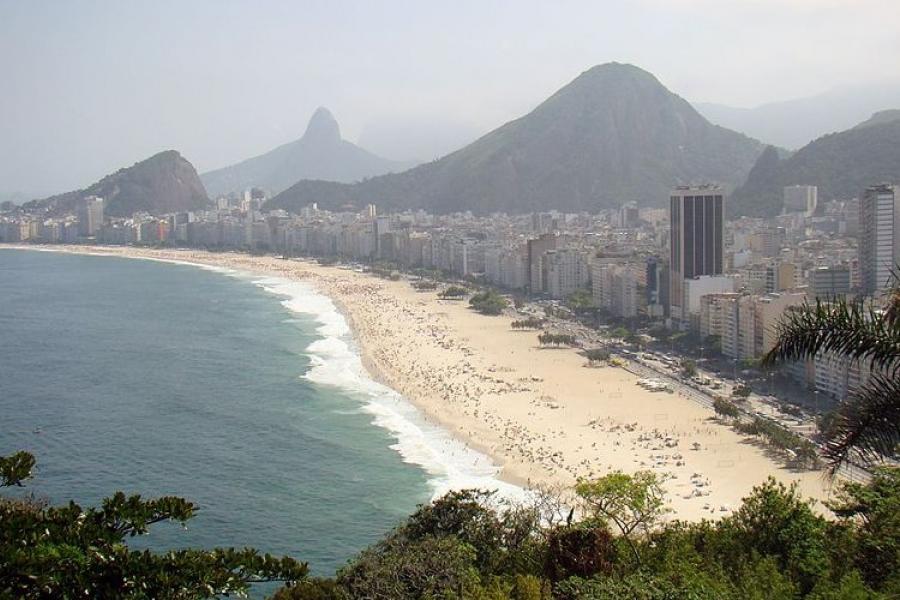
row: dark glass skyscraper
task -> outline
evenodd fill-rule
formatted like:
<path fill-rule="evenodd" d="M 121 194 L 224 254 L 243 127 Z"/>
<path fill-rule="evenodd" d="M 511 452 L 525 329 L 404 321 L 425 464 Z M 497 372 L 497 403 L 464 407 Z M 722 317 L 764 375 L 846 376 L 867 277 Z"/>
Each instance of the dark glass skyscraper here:
<path fill-rule="evenodd" d="M 722 189 L 713 185 L 679 186 L 670 194 L 670 316 L 676 319 L 682 319 L 684 280 L 706 275 L 722 275 L 724 267 L 724 195 Z"/>

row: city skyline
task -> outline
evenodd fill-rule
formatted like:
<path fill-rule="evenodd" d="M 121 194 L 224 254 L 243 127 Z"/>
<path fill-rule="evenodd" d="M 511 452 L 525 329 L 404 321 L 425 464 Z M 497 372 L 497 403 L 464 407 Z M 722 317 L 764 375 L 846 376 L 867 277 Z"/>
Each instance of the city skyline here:
<path fill-rule="evenodd" d="M 0 1 L 0 415 L 0 597 L 170 598 L 583 600 L 653 598 L 812 600 L 893 598 L 900 590 L 900 24 L 900 0 L 470 0 L 423 2 L 412 0 L 85 0 L 43 3 Z"/>

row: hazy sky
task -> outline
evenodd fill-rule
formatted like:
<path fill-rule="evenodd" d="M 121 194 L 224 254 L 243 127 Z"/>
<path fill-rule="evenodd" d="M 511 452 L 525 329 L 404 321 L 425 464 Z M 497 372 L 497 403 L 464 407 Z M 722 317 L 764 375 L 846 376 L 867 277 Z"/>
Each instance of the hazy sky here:
<path fill-rule="evenodd" d="M 429 159 L 524 113 L 588 67 L 610 61 L 631 62 L 654 73 L 667 87 L 688 99 L 746 106 L 815 94 L 833 87 L 900 77 L 900 0 L 751 0 L 509 1 L 290 1 L 66 1 L 0 0 L 0 191 L 54 192 L 87 185 L 105 174 L 167 148 L 178 149 L 202 171 L 230 164 L 299 137 L 316 106 L 328 106 L 340 122 L 344 137 L 398 157 Z"/>

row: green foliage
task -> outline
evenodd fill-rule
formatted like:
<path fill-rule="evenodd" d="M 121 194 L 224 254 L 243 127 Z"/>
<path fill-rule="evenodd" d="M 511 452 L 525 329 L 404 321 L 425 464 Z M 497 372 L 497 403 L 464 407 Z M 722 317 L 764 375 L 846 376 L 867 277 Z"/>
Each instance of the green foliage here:
<path fill-rule="evenodd" d="M 707 349 L 713 352 L 720 353 L 721 351 L 721 336 L 717 335 L 707 335 L 703 340 L 702 345 Z"/>
<path fill-rule="evenodd" d="M 540 541 L 541 528 L 539 515 L 534 509 L 522 508 L 499 511 L 489 506 L 493 494 L 471 490 L 450 493 L 428 505 L 423 506 L 383 541 L 362 553 L 355 561 L 339 572 L 337 580 L 349 597 L 394 598 L 541 598 L 532 594 L 536 585 L 533 577 L 540 573 L 543 557 Z"/>
<path fill-rule="evenodd" d="M 638 333 L 634 331 L 629 330 L 627 335 L 622 339 L 625 343 L 634 345 L 640 347 L 644 345 L 644 338 Z"/>
<path fill-rule="evenodd" d="M 404 529 L 405 536 L 413 540 L 423 539 L 429 536 L 441 537 L 451 535 L 463 540 L 475 551 L 478 564 L 483 567 L 487 567 L 493 558 L 502 530 L 501 523 L 495 511 L 485 506 L 492 494 L 470 490 L 451 492 L 430 504 L 423 506 L 409 518 Z"/>
<path fill-rule="evenodd" d="M 696 362 L 690 359 L 683 359 L 681 362 L 681 372 L 683 376 L 688 378 L 696 376 L 698 372 Z"/>
<path fill-rule="evenodd" d="M 185 523 L 194 515 L 195 505 L 179 497 L 166 497 L 150 500 L 117 492 L 102 502 L 102 507 L 84 509 L 73 502 L 60 507 L 47 507 L 24 501 L 0 500 L 0 597 L 67 598 L 162 598 L 193 599 L 246 591 L 248 584 L 257 581 L 296 581 L 306 577 L 307 566 L 290 558 L 276 558 L 252 549 L 177 550 L 164 553 L 129 550 L 126 538 L 146 534 L 153 524 L 165 521 Z M 4 464 L 33 465 L 33 460 L 23 459 L 20 453 L 4 460 Z"/>
<path fill-rule="evenodd" d="M 505 297 L 492 290 L 489 290 L 473 295 L 469 302 L 470 306 L 479 313 L 489 315 L 500 315 L 508 306 L 508 302 Z"/>
<path fill-rule="evenodd" d="M 752 390 L 750 386 L 746 384 L 739 384 L 733 387 L 732 394 L 733 396 L 746 399 L 752 394 Z"/>
<path fill-rule="evenodd" d="M 609 332 L 609 335 L 614 338 L 623 339 L 623 340 L 631 335 L 630 330 L 622 326 L 619 326 Z"/>
<path fill-rule="evenodd" d="M 460 286 L 454 285 L 450 285 L 437 295 L 443 299 L 459 299 L 464 297 L 468 295 L 469 293 L 468 289 Z"/>
<path fill-rule="evenodd" d="M 594 578 L 590 579 L 572 578 L 557 585 L 554 589 L 555 597 L 560 600 L 678 600 L 684 599 L 699 600 L 724 600 L 719 591 L 702 580 L 681 580 L 677 577 L 654 574 L 640 571 L 624 575 L 607 578 Z"/>
<path fill-rule="evenodd" d="M 530 317 L 523 320 L 516 320 L 511 323 L 511 328 L 516 330 L 527 329 L 540 329 L 546 321 L 542 319 Z"/>
<path fill-rule="evenodd" d="M 547 542 L 547 555 L 544 572 L 547 578 L 552 582 L 558 582 L 573 577 L 587 578 L 600 574 L 611 574 L 616 558 L 616 550 L 611 533 L 606 525 L 589 522 L 579 524 L 557 527 L 551 530 Z"/>
<path fill-rule="evenodd" d="M 759 359 L 751 358 L 745 358 L 740 361 L 741 368 L 747 370 L 757 370 L 761 368 L 761 362 Z"/>
<path fill-rule="evenodd" d="M 545 587 L 541 579 L 533 575 L 520 575 L 513 576 L 513 582 L 509 594 L 509 600 L 550 600 L 549 592 L 545 594 Z"/>
<path fill-rule="evenodd" d="M 435 281 L 423 280 L 412 282 L 412 287 L 418 291 L 429 291 L 437 289 L 438 284 Z"/>
<path fill-rule="evenodd" d="M 867 484 L 852 482 L 843 482 L 834 501 L 828 505 L 841 519 L 850 520 L 858 523 L 854 561 L 868 584 L 878 586 L 883 585 L 892 577 L 900 573 L 900 468 L 883 468 L 877 470 L 872 480 Z"/>
<path fill-rule="evenodd" d="M 714 412 L 721 417 L 735 419 L 740 417 L 741 413 L 740 409 L 731 402 L 721 398 L 716 398 L 713 403 Z"/>
<path fill-rule="evenodd" d="M 868 365 L 873 373 L 871 380 L 839 409 L 825 440 L 825 453 L 834 471 L 853 456 L 863 461 L 876 462 L 894 453 L 900 441 L 900 363 L 900 290 L 895 274 L 894 286 L 887 297 L 886 306 L 866 300 L 847 301 L 840 299 L 829 302 L 817 301 L 816 306 L 806 305 L 800 309 L 788 312 L 779 326 L 777 343 L 764 358 L 764 364 L 812 358 L 824 352 Z"/>
<path fill-rule="evenodd" d="M 566 305 L 573 310 L 577 312 L 581 312 L 595 308 L 593 297 L 591 291 L 584 289 L 578 289 L 566 299 Z"/>
<path fill-rule="evenodd" d="M 476 566 L 477 554 L 474 548 L 453 536 L 429 537 L 413 540 L 401 535 L 394 535 L 365 551 L 350 565 L 338 572 L 337 581 L 350 598 L 377 598 L 392 599 L 421 598 L 449 598 L 464 597 L 480 586 L 480 578 Z"/>
<path fill-rule="evenodd" d="M 108 175 L 86 188 L 28 202 L 24 205 L 32 209 L 47 208 L 58 213 L 74 212 L 88 195 L 104 198 L 104 212 L 106 216 L 129 217 L 136 212 L 147 212 L 151 214 L 159 214 L 207 209 L 209 201 L 205 188 L 193 166 L 175 150 L 165 150 L 146 159 Z"/>
<path fill-rule="evenodd" d="M 647 533 L 658 521 L 665 511 L 664 501 L 665 495 L 659 475 L 650 471 L 639 471 L 631 476 L 620 471 L 615 471 L 594 481 L 581 481 L 575 486 L 575 491 L 587 515 L 602 522 L 613 523 L 631 547 L 636 560 L 640 563 L 640 555 L 633 534 Z"/>
<path fill-rule="evenodd" d="M 799 498 L 796 483 L 788 487 L 770 477 L 765 483 L 755 488 L 735 513 L 723 521 L 723 530 L 734 538 L 737 548 L 771 557 L 777 561 L 780 569 L 787 572 L 791 578 L 797 581 L 802 591 L 808 592 L 828 568 L 825 520 L 813 512 L 810 503 Z"/>
<path fill-rule="evenodd" d="M 595 348 L 586 350 L 583 353 L 589 364 L 593 364 L 600 362 L 608 361 L 610 357 L 610 351 L 604 348 Z"/>
<path fill-rule="evenodd" d="M 886 600 L 885 596 L 873 591 L 865 585 L 858 571 L 852 571 L 835 583 L 828 578 L 821 579 L 807 597 L 811 600 Z"/>
<path fill-rule="evenodd" d="M 575 346 L 577 343 L 575 336 L 570 334 L 556 334 L 549 332 L 543 332 L 538 336 L 538 340 L 541 346 L 553 345 L 559 347 L 560 345 Z"/>
<path fill-rule="evenodd" d="M 797 585 L 779 566 L 777 560 L 771 557 L 758 560 L 750 560 L 740 563 L 734 578 L 735 596 L 743 600 L 764 600 L 789 599 L 797 597 Z"/>
<path fill-rule="evenodd" d="M 126 539 L 147 533 L 159 521 L 187 522 L 195 513 L 196 506 L 175 496 L 148 500 L 116 492 L 98 508 L 83 509 L 74 503 L 51 508 L 27 501 L 0 499 L 0 597 L 51 598 L 202 598 L 242 593 L 252 581 L 286 579 L 292 583 L 276 593 L 275 600 L 426 599 L 523 600 L 632 598 L 653 600 L 708 599 L 888 600 L 900 590 L 900 469 L 878 470 L 870 483 L 843 483 L 831 507 L 839 521 L 829 523 L 800 498 L 795 485 L 788 487 L 771 479 L 754 489 L 734 514 L 717 522 L 663 522 L 665 507 L 660 478 L 652 472 L 613 473 L 594 481 L 580 481 L 575 490 L 583 518 L 578 522 L 543 524 L 546 505 L 511 506 L 499 503 L 492 493 L 473 490 L 453 492 L 420 508 L 380 542 L 362 552 L 333 578 L 306 579 L 307 565 L 258 553 L 251 549 L 181 550 L 162 553 L 129 550 Z M 7 481 L 18 481 L 33 468 L 27 457 L 6 457 L 0 465 L 17 467 Z"/>
<path fill-rule="evenodd" d="M 770 146 L 760 156 L 748 175 L 744 184 L 735 190 L 729 202 L 730 215 L 763 216 L 774 217 L 782 211 L 783 187 L 794 184 L 816 184 L 821 198 L 851 198 L 873 182 L 893 179 L 884 177 L 885 173 L 896 173 L 900 135 L 900 120 L 867 127 L 856 127 L 818 138 L 783 160 L 779 160 L 777 149 Z"/>
<path fill-rule="evenodd" d="M 584 517 L 580 522 L 542 525 L 542 511 L 535 506 L 515 508 L 497 505 L 491 493 L 473 491 L 455 492 L 421 508 L 379 543 L 365 551 L 339 572 L 333 587 L 322 581 L 303 582 L 280 594 L 276 600 L 299 599 L 307 600 L 457 598 L 477 600 L 622 599 L 675 600 L 803 600 L 887 600 L 897 589 L 896 565 L 878 561 L 896 546 L 900 474 L 885 471 L 869 484 L 847 484 L 835 506 L 841 521 L 830 523 L 815 514 L 795 489 L 770 480 L 754 489 L 734 514 L 717 522 L 662 522 L 662 498 L 658 479 L 651 473 L 630 476 L 617 472 L 593 482 L 580 482 L 577 489 Z M 620 535 L 613 535 L 605 523 L 615 523 Z M 858 551 L 870 543 L 871 554 Z M 629 558 L 636 550 L 639 560 Z"/>
<path fill-rule="evenodd" d="M 24 451 L 20 451 L 8 457 L 0 456 L 0 487 L 17 486 L 23 486 L 22 482 L 27 479 L 31 478 L 35 462 L 34 456 Z"/>
<path fill-rule="evenodd" d="M 817 447 L 809 440 L 791 431 L 777 423 L 758 416 L 749 421 L 735 421 L 732 426 L 741 433 L 760 437 L 771 448 L 788 456 L 800 465 L 812 468 L 819 468 L 819 453 Z"/>

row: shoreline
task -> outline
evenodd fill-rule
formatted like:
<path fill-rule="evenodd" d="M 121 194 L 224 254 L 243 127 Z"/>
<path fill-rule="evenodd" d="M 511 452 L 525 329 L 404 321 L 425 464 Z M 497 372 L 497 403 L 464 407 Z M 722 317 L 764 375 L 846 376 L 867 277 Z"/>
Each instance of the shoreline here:
<path fill-rule="evenodd" d="M 436 414 L 428 410 L 427 406 L 421 406 L 412 399 L 397 390 L 397 386 L 390 377 L 373 359 L 359 338 L 358 327 L 354 322 L 352 314 L 338 298 L 330 298 L 341 314 L 346 320 L 351 332 L 351 336 L 358 351 L 362 365 L 372 380 L 396 392 L 413 406 L 425 420 L 428 425 L 432 420 L 452 438 L 481 454 L 494 463 L 498 470 L 496 477 L 499 481 L 527 490 L 530 482 L 519 478 L 504 469 L 504 464 L 491 454 L 488 448 L 474 440 L 461 439 L 452 432 L 453 423 L 446 423 Z"/>
<path fill-rule="evenodd" d="M 727 427 L 709 420 L 713 413 L 676 394 L 654 394 L 637 386 L 637 376 L 615 367 L 584 368 L 584 360 L 573 350 L 548 350 L 535 347 L 536 332 L 512 332 L 508 317 L 479 316 L 461 303 L 437 299 L 436 294 L 414 291 L 407 281 L 391 282 L 344 268 L 317 265 L 311 262 L 235 253 L 211 253 L 195 250 L 158 250 L 128 247 L 0 245 L 9 248 L 161 260 L 224 268 L 306 282 L 331 301 L 345 319 L 364 368 L 373 380 L 398 393 L 418 410 L 429 424 L 437 424 L 449 437 L 486 456 L 499 468 L 498 480 L 522 487 L 571 485 L 579 477 L 596 477 L 610 471 L 654 470 L 665 477 L 672 517 L 689 520 L 724 516 L 769 475 L 787 483 L 797 480 L 802 496 L 822 500 L 831 494 L 819 471 L 793 472 L 776 462 L 761 449 Z"/>
<path fill-rule="evenodd" d="M 395 440 L 389 447 L 399 454 L 402 462 L 417 465 L 425 474 L 434 499 L 449 491 L 471 486 L 452 485 L 452 476 L 476 483 L 481 487 L 496 490 L 501 497 L 519 501 L 527 490 L 525 482 L 502 476 L 502 469 L 484 448 L 452 435 L 449 427 L 415 403 L 395 390 L 388 375 L 372 361 L 360 339 L 351 313 L 338 297 L 328 293 L 313 279 L 296 279 L 266 270 L 251 270 L 243 266 L 223 265 L 206 260 L 217 256 L 211 253 L 203 259 L 149 255 L 102 250 L 110 247 L 0 244 L 0 250 L 6 249 L 141 260 L 198 268 L 241 279 L 281 299 L 281 304 L 291 312 L 298 312 L 289 304 L 302 299 L 287 291 L 278 290 L 267 285 L 298 284 L 308 287 L 308 292 L 325 300 L 346 324 L 348 333 L 337 336 L 321 331 L 332 325 L 320 318 L 327 314 L 316 311 L 299 311 L 315 320 L 320 341 L 349 339 L 351 351 L 358 359 L 366 380 L 383 388 L 396 397 L 397 407 L 392 406 L 395 400 L 376 390 L 363 390 L 331 381 L 323 381 L 316 384 L 341 388 L 345 393 L 369 397 L 360 403 L 360 409 L 372 416 L 372 425 L 388 432 Z M 430 456 L 411 456 L 400 447 L 423 440 Z M 442 450 L 456 456 L 462 450 L 463 458 L 460 463 L 445 462 L 436 468 Z M 327 361 L 313 349 L 314 343 L 306 349 L 306 355 Z M 491 473 L 481 473 L 486 462 Z M 302 377 L 309 379 L 315 366 Z M 238 253 L 223 253 L 227 256 L 242 256 Z M 409 425 L 414 431 L 411 439 Z M 403 422 L 398 428 L 396 420 Z"/>

